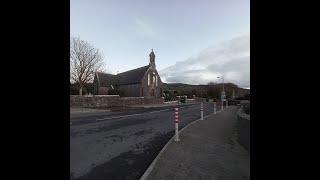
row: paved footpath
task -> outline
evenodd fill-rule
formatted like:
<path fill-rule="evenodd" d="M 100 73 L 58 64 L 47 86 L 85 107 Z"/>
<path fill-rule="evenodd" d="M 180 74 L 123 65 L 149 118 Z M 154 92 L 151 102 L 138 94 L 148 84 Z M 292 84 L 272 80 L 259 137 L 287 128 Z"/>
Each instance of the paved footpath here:
<path fill-rule="evenodd" d="M 144 177 L 149 180 L 189 180 L 193 179 L 214 180 L 235 180 L 250 179 L 250 158 L 249 154 L 237 141 L 237 118 L 236 114 L 239 107 L 233 106 L 229 106 L 228 109 L 215 115 L 212 114 L 208 116 L 203 120 L 199 120 L 185 129 L 179 134 L 180 140 L 179 142 L 172 141 L 165 149 L 159 157 L 149 175 Z"/>

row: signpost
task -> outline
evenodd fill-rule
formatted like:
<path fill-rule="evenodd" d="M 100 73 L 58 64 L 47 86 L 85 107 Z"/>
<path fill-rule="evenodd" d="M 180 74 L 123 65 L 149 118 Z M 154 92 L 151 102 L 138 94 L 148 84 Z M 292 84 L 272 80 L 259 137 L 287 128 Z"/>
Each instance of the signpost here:
<path fill-rule="evenodd" d="M 201 106 L 200 110 L 201 114 L 201 120 L 203 120 L 203 102 L 201 102 Z"/>
<path fill-rule="evenodd" d="M 222 91 L 221 96 L 221 111 L 223 111 L 224 107 L 223 109 L 225 98 L 225 93 L 226 92 Z"/>

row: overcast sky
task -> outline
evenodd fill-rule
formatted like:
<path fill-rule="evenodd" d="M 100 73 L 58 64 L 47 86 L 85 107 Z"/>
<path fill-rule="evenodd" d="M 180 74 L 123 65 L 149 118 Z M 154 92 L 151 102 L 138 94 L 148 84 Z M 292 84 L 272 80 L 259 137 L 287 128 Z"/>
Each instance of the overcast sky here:
<path fill-rule="evenodd" d="M 182 81 L 181 83 L 207 83 L 207 81 L 214 81 L 214 76 L 219 75 L 226 75 L 225 79 L 233 82 L 239 84 L 244 87 L 250 87 L 249 78 L 249 73 L 250 47 L 248 43 L 245 39 L 250 39 L 249 35 L 250 31 L 250 0 L 129 0 L 71 0 L 70 4 L 71 10 L 70 24 L 71 28 L 71 36 L 75 36 L 87 41 L 102 51 L 105 58 L 106 67 L 107 71 L 112 73 L 121 72 L 143 66 L 147 65 L 149 60 L 148 55 L 153 47 L 156 57 L 156 65 L 163 81 L 170 82 Z M 183 72 L 174 68 L 181 68 L 182 62 L 188 62 L 188 69 Z M 191 77 L 201 78 L 196 82 Z M 201 63 L 192 63 L 192 61 L 201 61 Z M 237 45 L 237 39 L 242 42 Z"/>

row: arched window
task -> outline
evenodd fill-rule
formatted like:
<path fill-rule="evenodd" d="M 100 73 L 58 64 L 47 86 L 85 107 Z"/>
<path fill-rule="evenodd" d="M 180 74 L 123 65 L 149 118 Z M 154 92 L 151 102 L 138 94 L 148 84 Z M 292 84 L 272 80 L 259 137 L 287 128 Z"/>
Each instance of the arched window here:
<path fill-rule="evenodd" d="M 150 73 L 148 73 L 148 87 L 150 84 Z"/>
<path fill-rule="evenodd" d="M 158 85 L 158 77 L 156 75 L 155 78 L 156 88 Z"/>

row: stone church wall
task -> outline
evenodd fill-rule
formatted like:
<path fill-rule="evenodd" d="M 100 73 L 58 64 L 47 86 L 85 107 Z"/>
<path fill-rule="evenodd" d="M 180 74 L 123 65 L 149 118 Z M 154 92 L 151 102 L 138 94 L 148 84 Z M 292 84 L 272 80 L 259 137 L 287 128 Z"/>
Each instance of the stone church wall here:
<path fill-rule="evenodd" d="M 140 95 L 140 86 L 141 88 L 140 84 L 133 84 L 131 85 L 120 85 L 120 87 L 119 87 L 122 92 L 124 93 L 123 96 L 128 97 L 139 97 Z"/>
<path fill-rule="evenodd" d="M 108 94 L 108 90 L 110 90 L 106 87 L 99 87 L 99 94 L 102 95 L 107 95 Z"/>

